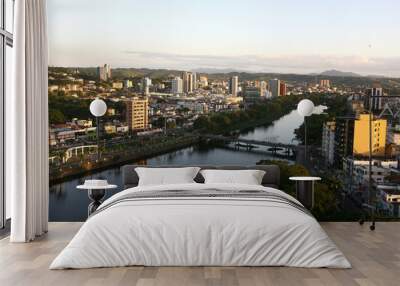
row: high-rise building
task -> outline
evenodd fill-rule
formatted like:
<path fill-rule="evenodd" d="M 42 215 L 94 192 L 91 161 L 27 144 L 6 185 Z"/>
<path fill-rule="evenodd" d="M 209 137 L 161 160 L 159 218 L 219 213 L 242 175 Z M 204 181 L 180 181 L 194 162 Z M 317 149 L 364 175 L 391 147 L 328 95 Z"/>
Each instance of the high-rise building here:
<path fill-rule="evenodd" d="M 341 117 L 336 117 L 335 122 L 335 135 L 334 139 L 335 143 L 334 150 L 334 163 L 336 167 L 342 169 L 344 160 L 349 156 L 353 155 L 354 126 L 355 118 L 351 116 L 345 116 Z"/>
<path fill-rule="evenodd" d="M 239 81 L 238 76 L 232 76 L 229 81 L 229 94 L 230 94 L 234 97 L 236 97 L 238 94 L 238 89 Z"/>
<path fill-rule="evenodd" d="M 194 71 L 192 74 L 192 89 L 195 90 L 198 88 L 197 79 L 197 75 Z"/>
<path fill-rule="evenodd" d="M 143 99 L 136 97 L 135 97 L 127 101 L 126 102 L 126 113 L 127 123 L 129 127 L 129 130 L 134 131 L 139 131 L 148 129 L 148 99 L 146 98 Z"/>
<path fill-rule="evenodd" d="M 353 150 L 354 156 L 360 156 L 365 157 L 369 155 L 369 140 L 370 136 L 369 119 L 369 114 L 361 114 L 354 124 L 354 141 Z M 387 123 L 386 119 L 372 119 L 372 131 L 371 135 L 372 143 L 372 152 L 373 156 L 384 156 L 385 154 L 386 141 L 387 127 Z"/>
<path fill-rule="evenodd" d="M 179 77 L 175 77 L 171 82 L 171 92 L 175 94 L 182 94 L 183 92 L 183 80 Z"/>
<path fill-rule="evenodd" d="M 366 90 L 366 94 L 365 98 L 364 105 L 366 109 L 369 109 L 371 104 L 371 110 L 374 111 L 379 111 L 383 109 L 384 105 L 384 99 L 380 96 L 384 96 L 383 89 L 379 83 L 374 83 L 372 87 Z"/>
<path fill-rule="evenodd" d="M 150 87 L 152 83 L 151 79 L 147 77 L 144 77 L 142 80 L 141 89 L 142 87 L 142 93 L 147 96 L 148 95 L 150 94 Z"/>
<path fill-rule="evenodd" d="M 98 67 L 98 72 L 99 80 L 103 81 L 107 81 L 107 80 L 111 79 L 111 67 L 107 64 L 106 64 L 103 66 Z"/>
<path fill-rule="evenodd" d="M 276 97 L 280 96 L 280 80 L 278 79 L 273 79 L 269 80 L 269 90 L 271 91 L 272 95 L 272 97 Z"/>
<path fill-rule="evenodd" d="M 281 81 L 280 84 L 280 88 L 279 95 L 281 96 L 285 96 L 287 93 L 287 86 L 285 82 Z"/>
<path fill-rule="evenodd" d="M 329 121 L 324 123 L 322 133 L 322 144 L 321 151 L 322 149 L 322 154 L 325 160 L 325 165 L 329 166 L 334 164 L 335 134 L 335 125 L 336 125 L 335 121 Z"/>
<path fill-rule="evenodd" d="M 191 72 L 184 71 L 182 74 L 183 86 L 183 91 L 186 93 L 191 93 L 195 89 L 196 83 L 195 85 L 196 78 L 196 74 Z"/>
<path fill-rule="evenodd" d="M 326 79 L 321 79 L 319 83 L 319 86 L 322 87 L 326 88 L 330 88 L 330 80 Z"/>
<path fill-rule="evenodd" d="M 266 82 L 264 81 L 260 81 L 259 85 L 260 87 L 260 96 L 263 97 L 267 97 L 267 90 L 268 86 Z"/>

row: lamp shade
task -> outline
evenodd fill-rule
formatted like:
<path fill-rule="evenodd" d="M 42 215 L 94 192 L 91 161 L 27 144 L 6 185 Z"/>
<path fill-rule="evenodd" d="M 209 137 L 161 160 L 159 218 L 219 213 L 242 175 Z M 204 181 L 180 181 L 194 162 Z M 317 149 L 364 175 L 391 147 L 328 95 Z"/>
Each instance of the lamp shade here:
<path fill-rule="evenodd" d="M 307 99 L 303 99 L 298 103 L 297 108 L 298 113 L 302 116 L 309 116 L 313 113 L 314 109 L 314 104 L 311 100 Z"/>
<path fill-rule="evenodd" d="M 100 117 L 104 115 L 105 114 L 107 110 L 107 106 L 105 102 L 103 100 L 99 99 L 96 99 L 92 101 L 90 105 L 90 111 L 92 115 L 96 117 Z"/>

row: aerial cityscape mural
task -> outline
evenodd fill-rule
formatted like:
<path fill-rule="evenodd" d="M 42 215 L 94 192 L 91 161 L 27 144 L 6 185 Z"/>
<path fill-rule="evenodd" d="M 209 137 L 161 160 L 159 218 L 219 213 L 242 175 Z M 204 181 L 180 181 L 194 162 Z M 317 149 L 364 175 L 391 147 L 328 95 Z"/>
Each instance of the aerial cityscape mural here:
<path fill-rule="evenodd" d="M 282 189 L 290 193 L 296 190 L 288 178 L 293 175 L 317 175 L 323 178 L 316 186 L 316 204 L 312 212 L 319 220 L 358 220 L 362 214 L 363 205 L 373 202 L 379 217 L 399 217 L 400 128 L 399 115 L 400 75 L 399 41 L 390 33 L 396 25 L 379 13 L 373 5 L 360 14 L 353 2 L 344 12 L 336 3 L 278 1 L 249 1 L 244 8 L 240 1 L 195 1 L 189 4 L 184 1 L 80 1 L 78 10 L 75 1 L 53 0 L 49 3 L 49 34 L 50 58 L 48 91 L 49 99 L 50 220 L 80 220 L 86 216 L 87 201 L 81 199 L 86 194 L 73 189 L 86 178 L 103 177 L 120 186 L 121 178 L 120 166 L 129 163 L 156 165 L 186 164 L 249 165 L 273 162 L 280 165 L 282 172 Z M 295 110 L 302 99 L 310 99 L 317 108 L 306 120 Z M 106 103 L 106 114 L 95 117 L 89 106 L 97 98 Z M 376 18 L 373 26 L 369 18 L 370 13 Z M 359 23 L 357 27 L 347 25 L 351 17 L 351 23 Z M 329 22 L 328 32 L 323 24 Z M 371 154 L 372 168 L 368 165 Z"/>

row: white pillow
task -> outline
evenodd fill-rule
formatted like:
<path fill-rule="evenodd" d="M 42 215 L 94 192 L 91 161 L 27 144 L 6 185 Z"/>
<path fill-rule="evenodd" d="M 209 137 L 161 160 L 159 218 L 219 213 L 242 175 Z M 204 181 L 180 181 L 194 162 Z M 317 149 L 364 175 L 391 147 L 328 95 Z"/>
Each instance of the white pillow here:
<path fill-rule="evenodd" d="M 204 178 L 206 184 L 213 183 L 229 183 L 240 184 L 257 185 L 261 185 L 264 176 L 266 172 L 261 170 L 217 170 L 205 169 L 200 172 Z"/>
<path fill-rule="evenodd" d="M 156 168 L 136 167 L 135 170 L 138 175 L 139 179 L 138 186 L 159 185 L 172 184 L 176 184 L 195 183 L 194 179 L 198 173 L 200 169 L 199 167 L 194 167 L 172 168 Z"/>

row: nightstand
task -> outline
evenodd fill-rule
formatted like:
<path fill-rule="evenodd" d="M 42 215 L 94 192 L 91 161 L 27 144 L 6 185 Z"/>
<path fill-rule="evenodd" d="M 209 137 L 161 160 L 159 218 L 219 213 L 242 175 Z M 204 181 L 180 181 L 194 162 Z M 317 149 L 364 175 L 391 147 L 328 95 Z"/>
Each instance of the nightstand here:
<path fill-rule="evenodd" d="M 313 208 L 314 204 L 314 182 L 322 179 L 319 177 L 303 176 L 299 176 L 297 177 L 290 177 L 289 179 L 296 182 L 296 196 L 297 200 L 301 202 L 306 208 L 310 210 Z"/>
<path fill-rule="evenodd" d="M 79 190 L 87 190 L 89 199 L 91 200 L 91 202 L 88 207 L 88 217 L 100 206 L 107 190 L 109 190 L 117 188 L 117 185 L 113 185 L 109 184 L 106 180 L 86 180 L 84 184 L 76 187 Z"/>

